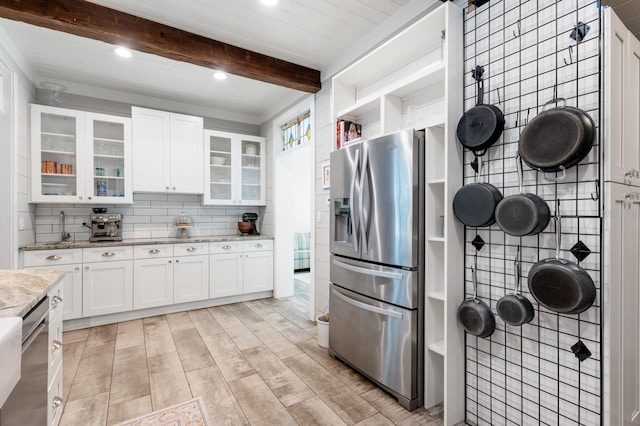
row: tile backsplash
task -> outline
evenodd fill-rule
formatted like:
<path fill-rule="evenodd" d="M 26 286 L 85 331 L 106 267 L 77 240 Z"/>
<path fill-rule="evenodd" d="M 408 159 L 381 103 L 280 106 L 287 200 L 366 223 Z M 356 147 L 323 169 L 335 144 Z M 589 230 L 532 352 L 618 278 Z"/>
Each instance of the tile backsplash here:
<path fill-rule="evenodd" d="M 71 241 L 87 241 L 91 234 L 90 229 L 83 226 L 83 222 L 90 226 L 89 216 L 93 207 L 107 207 L 109 213 L 123 213 L 122 234 L 124 239 L 163 238 L 177 236 L 179 230 L 172 226 L 174 217 L 180 215 L 183 211 L 194 219 L 195 227 L 189 230 L 190 236 L 215 236 L 238 235 L 237 223 L 241 218 L 242 213 L 249 212 L 261 213 L 262 208 L 246 206 L 202 206 L 199 195 L 135 193 L 133 205 L 96 205 L 74 204 L 40 204 L 36 206 L 35 233 L 36 243 L 60 241 L 62 229 L 60 212 L 65 211 L 66 231 L 71 234 Z"/>

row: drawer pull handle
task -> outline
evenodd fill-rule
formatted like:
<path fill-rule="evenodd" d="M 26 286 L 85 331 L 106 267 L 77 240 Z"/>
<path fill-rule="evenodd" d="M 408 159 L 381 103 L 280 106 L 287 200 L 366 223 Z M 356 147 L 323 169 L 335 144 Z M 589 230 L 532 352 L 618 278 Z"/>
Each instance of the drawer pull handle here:
<path fill-rule="evenodd" d="M 54 396 L 52 403 L 52 407 L 54 410 L 58 408 L 62 405 L 63 401 L 63 399 L 57 396 L 55 398 Z"/>
<path fill-rule="evenodd" d="M 62 303 L 63 299 L 61 297 L 57 296 L 53 296 L 51 303 L 52 306 L 54 307 Z"/>
<path fill-rule="evenodd" d="M 190 247 L 185 250 L 188 252 L 193 252 L 197 251 L 197 248 L 195 247 Z"/>
<path fill-rule="evenodd" d="M 232 248 L 230 245 L 226 245 L 222 247 L 224 250 L 228 250 Z"/>
<path fill-rule="evenodd" d="M 156 254 L 160 253 L 160 250 L 158 249 L 152 249 L 151 251 L 150 249 L 148 253 L 151 254 Z"/>
<path fill-rule="evenodd" d="M 263 245 L 259 243 L 254 245 L 256 246 L 254 247 L 258 248 L 262 248 L 263 246 Z"/>
<path fill-rule="evenodd" d="M 51 349 L 56 351 L 60 350 L 63 346 L 63 343 L 57 340 L 55 340 L 52 342 Z"/>
<path fill-rule="evenodd" d="M 46 260 L 51 260 L 56 261 L 61 259 L 61 256 L 55 255 L 51 255 L 47 257 L 46 256 Z"/>
<path fill-rule="evenodd" d="M 107 257 L 111 257 L 115 256 L 115 253 L 113 252 L 105 252 L 100 256 Z"/>

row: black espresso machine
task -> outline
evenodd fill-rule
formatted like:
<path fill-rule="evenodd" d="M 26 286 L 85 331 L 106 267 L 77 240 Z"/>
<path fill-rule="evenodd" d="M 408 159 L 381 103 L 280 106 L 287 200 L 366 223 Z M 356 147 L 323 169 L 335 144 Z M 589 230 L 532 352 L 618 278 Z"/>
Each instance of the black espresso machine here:
<path fill-rule="evenodd" d="M 251 228 L 249 232 L 247 233 L 250 235 L 260 235 L 259 231 L 257 227 L 258 215 L 257 213 L 244 213 L 242 216 L 242 221 L 245 222 L 250 222 L 251 224 Z"/>

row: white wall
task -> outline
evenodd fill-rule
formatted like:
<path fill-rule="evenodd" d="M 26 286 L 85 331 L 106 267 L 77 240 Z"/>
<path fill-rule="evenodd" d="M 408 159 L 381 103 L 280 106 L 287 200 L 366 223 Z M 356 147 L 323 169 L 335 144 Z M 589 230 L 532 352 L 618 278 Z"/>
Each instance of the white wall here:
<path fill-rule="evenodd" d="M 312 193 L 309 189 L 309 183 L 313 176 L 313 170 L 308 166 L 311 161 L 310 155 L 313 155 L 313 149 L 310 145 L 296 149 L 286 160 L 291 171 L 290 183 L 291 182 L 292 219 L 294 232 L 310 232 L 311 226 L 311 205 Z"/>

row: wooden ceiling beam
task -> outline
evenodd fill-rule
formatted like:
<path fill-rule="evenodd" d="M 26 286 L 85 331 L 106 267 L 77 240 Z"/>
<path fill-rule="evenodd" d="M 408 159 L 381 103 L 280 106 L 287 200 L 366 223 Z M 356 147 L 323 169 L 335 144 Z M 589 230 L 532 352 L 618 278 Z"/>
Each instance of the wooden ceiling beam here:
<path fill-rule="evenodd" d="M 1 0 L 0 5 L 0 17 L 18 21 L 130 48 L 136 50 L 229 73 L 310 93 L 316 93 L 321 87 L 319 71 L 231 45 L 99 5 L 83 0 Z"/>

